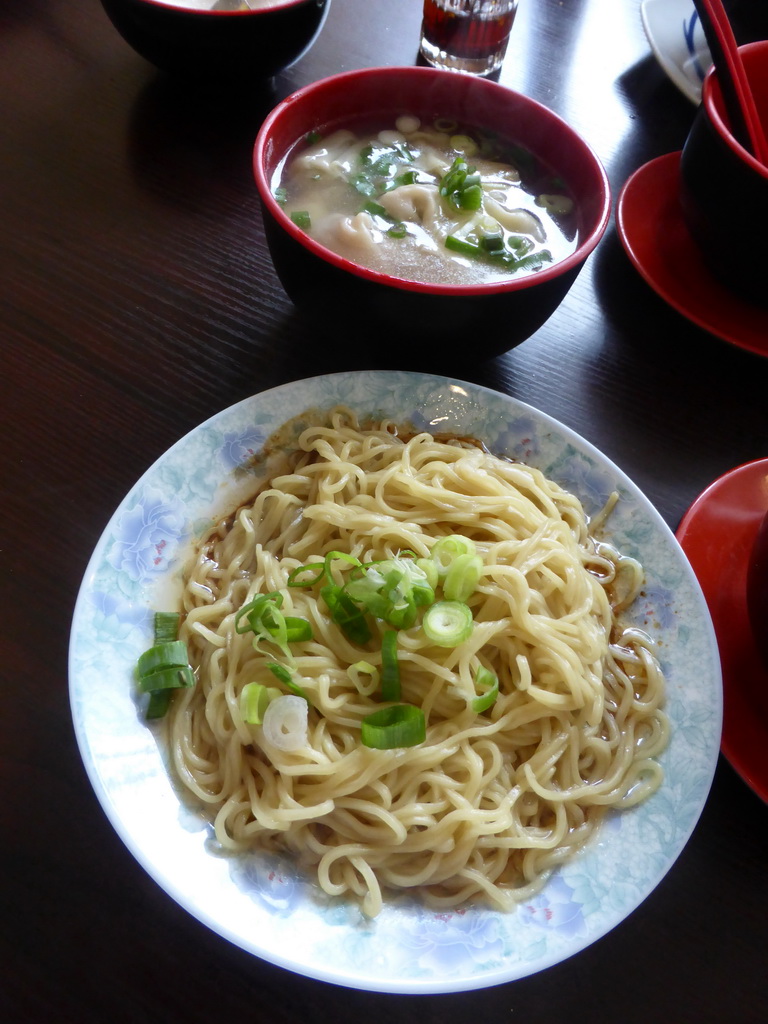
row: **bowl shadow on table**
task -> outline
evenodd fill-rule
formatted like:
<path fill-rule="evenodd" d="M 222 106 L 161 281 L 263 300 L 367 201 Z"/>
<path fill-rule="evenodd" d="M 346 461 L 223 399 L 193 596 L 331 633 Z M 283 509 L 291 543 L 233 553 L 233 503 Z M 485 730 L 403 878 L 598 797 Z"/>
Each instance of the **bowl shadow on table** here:
<path fill-rule="evenodd" d="M 714 382 L 710 372 L 717 371 L 717 388 L 734 385 L 748 397 L 750 386 L 750 367 L 758 371 L 759 384 L 755 384 L 755 399 L 765 383 L 759 376 L 766 365 L 765 359 L 724 341 L 688 320 L 657 295 L 633 267 L 622 246 L 616 231 L 612 226 L 595 255 L 594 274 L 596 296 L 609 323 L 616 325 L 628 346 L 622 354 L 628 360 L 624 373 L 652 373 L 655 380 L 679 391 L 684 382 L 687 403 L 693 405 L 698 397 L 711 399 Z M 703 388 L 701 396 L 696 393 L 699 387 Z"/>
<path fill-rule="evenodd" d="M 618 188 L 642 161 L 639 157 L 641 153 L 657 155 L 681 149 L 695 115 L 696 107 L 669 78 L 653 55 L 648 55 L 631 66 L 616 79 L 616 90 L 631 113 L 631 129 L 623 144 L 617 147 L 609 169 L 609 174 L 614 181 L 614 191 L 618 196 Z"/>
<path fill-rule="evenodd" d="M 597 252 L 594 267 L 594 291 L 606 321 L 605 339 L 600 354 L 600 376 L 611 381 L 611 387 L 593 388 L 590 400 L 606 408 L 616 428 L 615 444 L 636 448 L 635 437 L 643 436 L 646 465 L 634 467 L 648 478 L 637 482 L 663 496 L 668 481 L 677 481 L 669 490 L 673 494 L 682 484 L 690 489 L 690 500 L 713 479 L 733 465 L 734 438 L 741 438 L 741 462 L 758 456 L 765 442 L 767 425 L 764 399 L 768 360 L 723 341 L 690 322 L 658 296 L 638 274 L 623 249 L 614 227 L 610 229 Z M 739 395 L 738 405 L 727 404 L 728 421 L 718 416 L 722 394 Z M 675 527 L 686 508 L 666 509 L 670 526 Z M 669 441 L 679 419 L 686 423 L 675 443 Z"/>
<path fill-rule="evenodd" d="M 425 350 L 419 347 L 417 330 L 403 336 L 412 343 L 387 346 L 382 340 L 370 343 L 360 331 L 360 326 L 350 318 L 339 323 L 338 337 L 330 338 L 327 331 L 320 330 L 311 312 L 298 309 L 285 297 L 290 307 L 267 341 L 272 351 L 271 368 L 286 379 L 352 370 L 404 370 L 438 374 L 465 379 L 475 379 L 479 366 L 493 365 L 494 357 L 479 361 L 468 344 L 460 339 L 447 339 L 443 350 L 438 353 L 432 348 Z"/>
<path fill-rule="evenodd" d="M 202 204 L 211 193 L 220 193 L 230 186 L 256 193 L 252 184 L 251 157 L 254 138 L 264 118 L 277 102 L 273 80 L 269 78 L 235 92 L 231 84 L 223 83 L 218 87 L 157 71 L 150 77 L 135 99 L 128 128 L 127 151 L 131 170 L 140 187 L 168 202 L 185 206 Z"/>

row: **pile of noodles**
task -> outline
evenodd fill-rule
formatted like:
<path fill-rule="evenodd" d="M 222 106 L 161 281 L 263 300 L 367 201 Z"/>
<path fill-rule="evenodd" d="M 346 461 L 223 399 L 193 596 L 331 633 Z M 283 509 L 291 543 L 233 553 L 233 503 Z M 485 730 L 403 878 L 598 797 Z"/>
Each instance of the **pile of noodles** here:
<path fill-rule="evenodd" d="M 209 807 L 222 847 L 287 852 L 315 870 L 319 884 L 328 895 L 353 894 L 369 916 L 377 914 L 388 891 L 418 888 L 423 899 L 434 908 L 451 908 L 474 897 L 506 910 L 542 886 L 551 870 L 580 847 L 595 830 L 606 808 L 631 806 L 651 794 L 662 781 L 656 757 L 666 745 L 668 726 L 662 710 L 665 684 L 649 637 L 637 629 L 620 630 L 616 613 L 632 601 L 642 584 L 641 566 L 593 538 L 580 501 L 534 468 L 493 456 L 472 441 L 438 440 L 426 433 L 400 435 L 392 422 L 361 427 L 351 412 L 337 408 L 323 425 L 306 428 L 290 466 L 207 536 L 186 582 L 181 633 L 199 682 L 176 695 L 168 718 L 173 766 L 184 784 Z M 470 602 L 475 622 L 471 637 L 453 649 L 432 644 L 417 623 L 398 636 L 403 701 L 422 707 L 427 721 L 426 741 L 410 748 L 377 751 L 360 744 L 360 720 L 383 705 L 369 678 L 349 669 L 362 661 L 381 665 L 379 634 L 364 650 L 349 642 L 332 620 L 316 588 L 286 588 L 290 571 L 340 549 L 366 562 L 408 551 L 427 556 L 436 539 L 453 532 L 472 538 L 484 562 L 483 574 Z M 294 645 L 297 677 L 310 700 L 307 745 L 294 752 L 283 752 L 266 741 L 261 727 L 243 722 L 239 693 L 248 682 L 276 683 L 267 666 L 280 652 L 254 649 L 252 634 L 234 632 L 235 614 L 255 593 L 283 592 L 283 612 L 310 620 L 315 638 Z M 478 659 L 498 675 L 500 695 L 481 715 L 470 709 Z"/>

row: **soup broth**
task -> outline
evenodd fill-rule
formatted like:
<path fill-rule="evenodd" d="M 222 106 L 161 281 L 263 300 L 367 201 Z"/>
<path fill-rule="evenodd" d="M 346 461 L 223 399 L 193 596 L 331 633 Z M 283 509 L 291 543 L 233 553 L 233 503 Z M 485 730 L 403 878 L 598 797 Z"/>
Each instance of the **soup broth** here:
<path fill-rule="evenodd" d="M 297 225 L 330 250 L 369 269 L 412 281 L 456 285 L 508 280 L 511 275 L 532 274 L 568 256 L 577 246 L 575 205 L 563 185 L 526 150 L 443 119 L 427 124 L 412 116 L 400 116 L 392 127 L 381 130 L 338 129 L 323 137 L 312 136 L 280 166 L 273 184 L 274 195 Z"/>

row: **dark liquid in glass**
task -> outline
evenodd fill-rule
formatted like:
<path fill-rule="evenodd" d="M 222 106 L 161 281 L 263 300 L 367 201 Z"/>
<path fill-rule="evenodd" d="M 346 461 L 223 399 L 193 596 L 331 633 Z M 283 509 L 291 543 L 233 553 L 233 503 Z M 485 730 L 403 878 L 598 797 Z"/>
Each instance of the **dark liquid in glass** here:
<path fill-rule="evenodd" d="M 445 8 L 445 0 L 425 0 L 424 9 L 423 34 L 430 44 L 437 49 L 458 57 L 483 60 L 501 49 L 510 32 L 515 14 L 514 6 L 504 13 L 494 13 L 494 8 L 489 8 L 488 15 L 470 14 L 465 11 Z"/>

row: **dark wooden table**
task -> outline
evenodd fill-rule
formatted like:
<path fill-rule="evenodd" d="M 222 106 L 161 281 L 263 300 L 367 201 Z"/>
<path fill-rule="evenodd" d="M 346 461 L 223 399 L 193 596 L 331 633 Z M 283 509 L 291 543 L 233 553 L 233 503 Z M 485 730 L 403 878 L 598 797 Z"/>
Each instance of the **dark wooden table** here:
<path fill-rule="evenodd" d="M 79 760 L 67 700 L 67 648 L 73 605 L 89 555 L 114 509 L 146 468 L 179 437 L 217 411 L 259 390 L 316 373 L 351 367 L 314 345 L 274 276 L 266 249 L 249 161 L 253 139 L 266 110 L 296 87 L 339 70 L 416 61 L 420 0 L 335 0 L 322 35 L 307 56 L 269 85 L 232 95 L 167 80 L 131 51 L 111 27 L 96 0 L 26 0 L 0 8 L 0 351 L 2 355 L 0 549 L 3 648 L 0 770 L 2 781 L 0 1019 L 11 1024 L 54 1021 L 58 1024 L 260 1021 L 281 1024 L 412 1022 L 753 1022 L 768 1020 L 768 810 L 722 759 L 699 825 L 679 860 L 656 890 L 630 918 L 577 957 L 522 981 L 464 995 L 400 997 L 352 991 L 290 975 L 239 950 L 198 923 L 159 889 L 130 856 L 97 804 Z M 612 226 L 560 309 L 536 335 L 503 358 L 476 364 L 470 350 L 434 368 L 506 392 L 552 414 L 589 439 L 628 472 L 674 529 L 691 501 L 716 477 L 738 464 L 768 455 L 768 361 L 720 341 L 687 322 L 649 289 L 631 267 Z M 638 0 L 523 0 L 500 81 L 553 107 L 587 137 L 604 162 L 616 195 L 630 173 L 650 158 L 681 147 L 695 111 L 654 62 L 642 29 Z M 742 40 L 768 34 L 768 7 L 743 2 L 734 13 Z M 376 352 L 360 351 L 359 367 L 376 367 Z"/>

